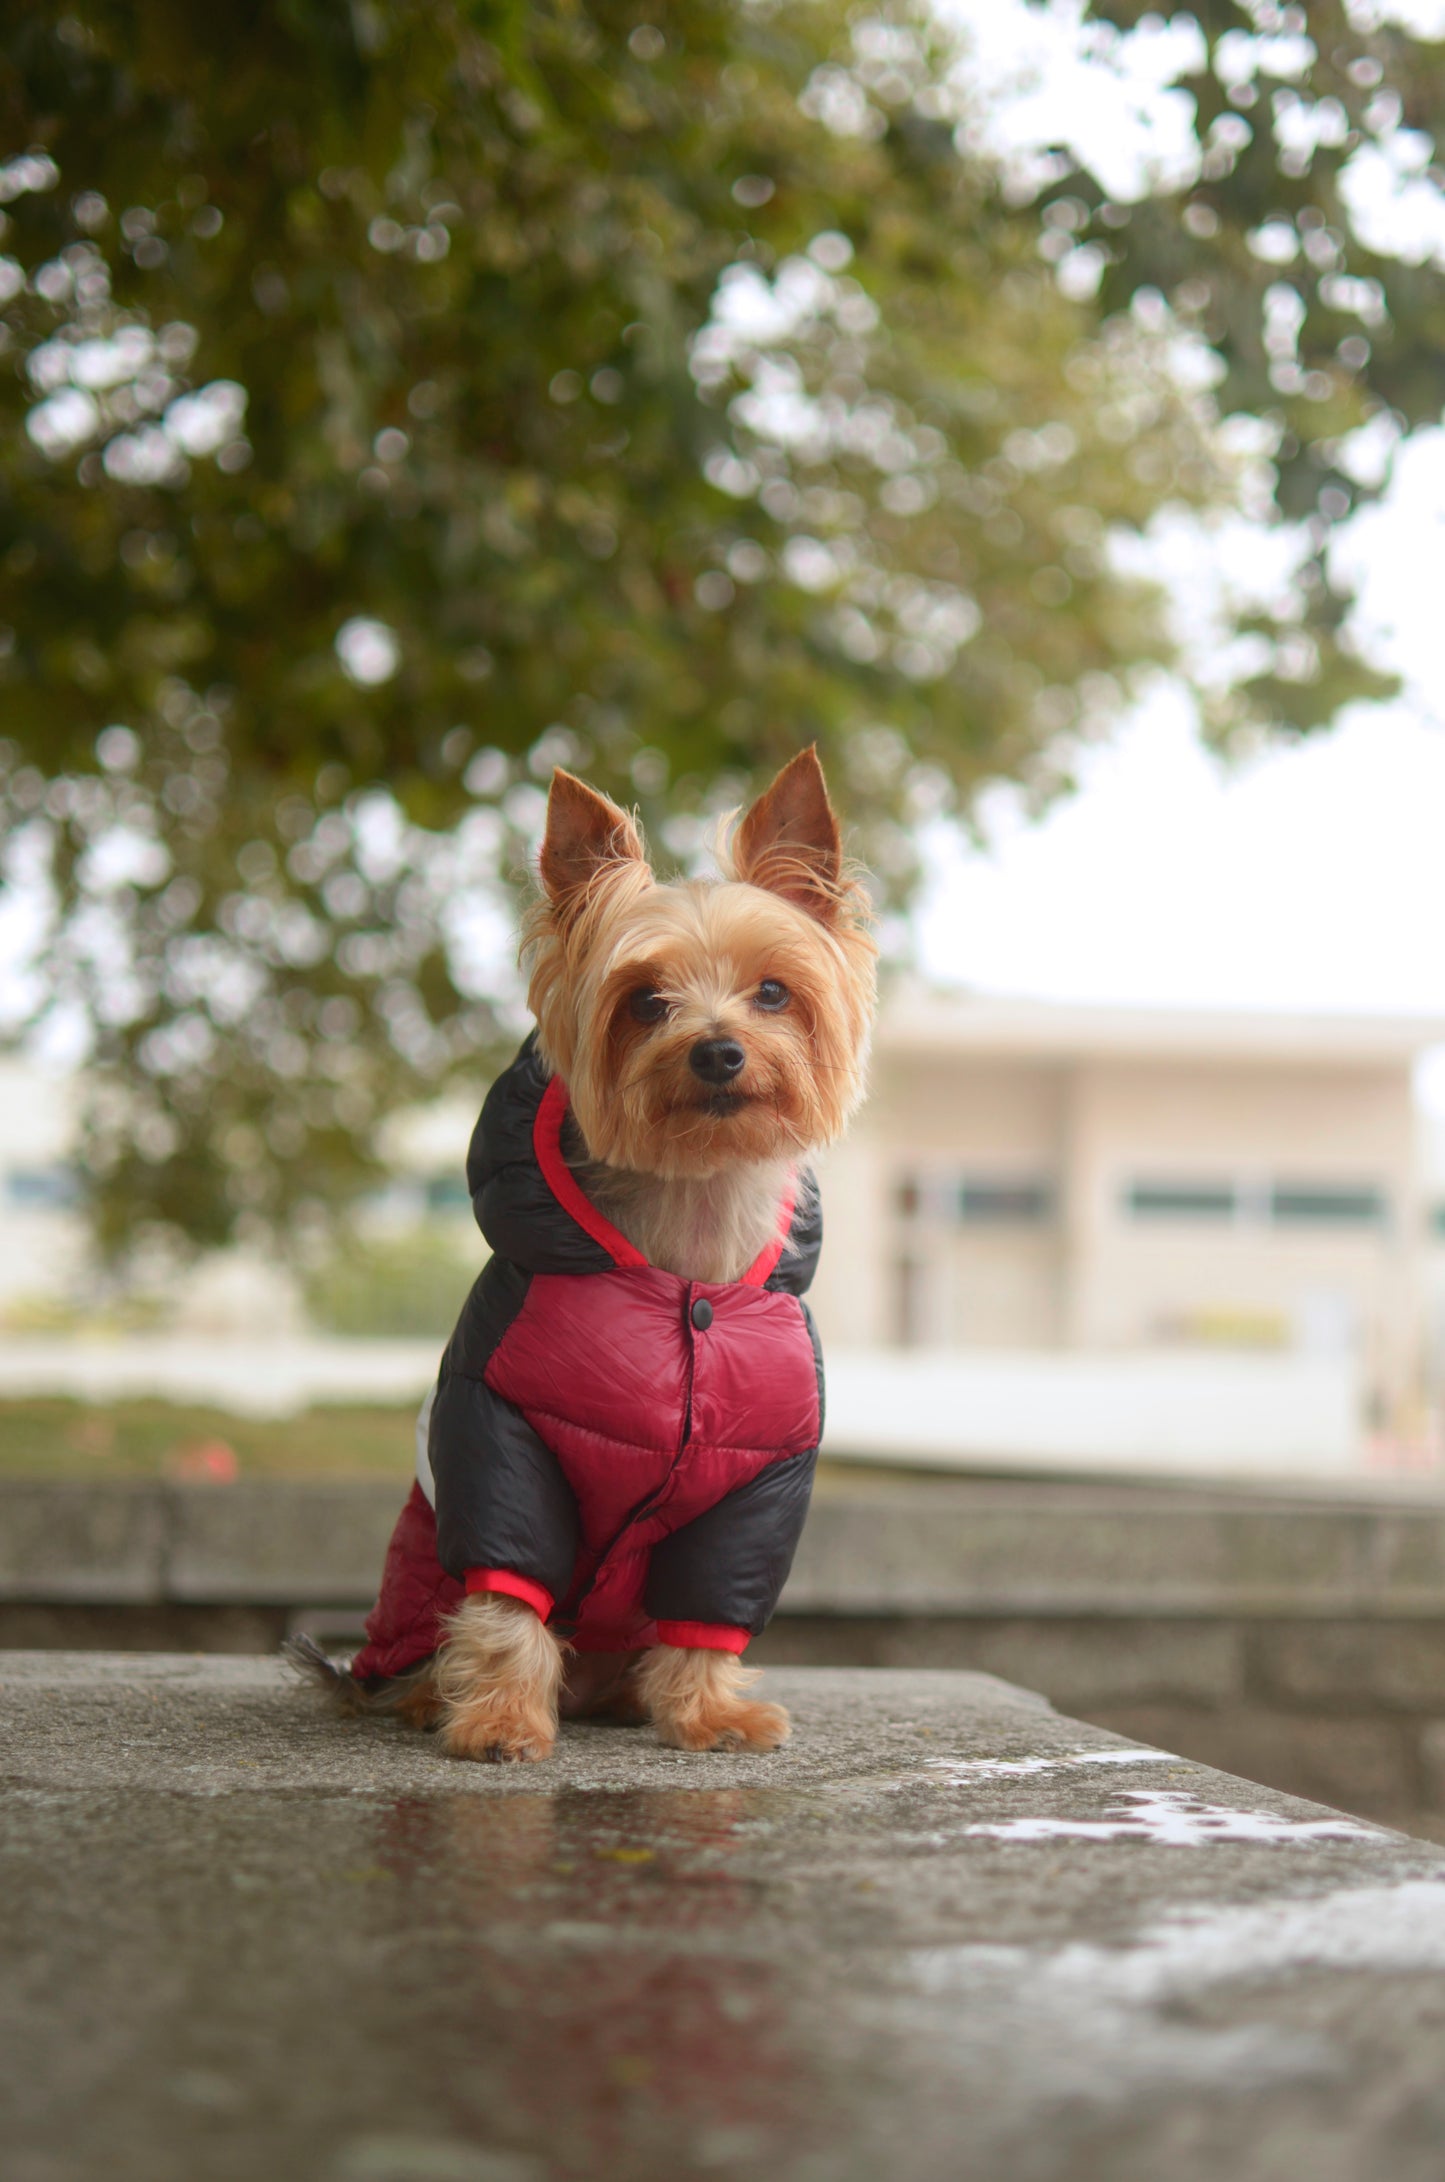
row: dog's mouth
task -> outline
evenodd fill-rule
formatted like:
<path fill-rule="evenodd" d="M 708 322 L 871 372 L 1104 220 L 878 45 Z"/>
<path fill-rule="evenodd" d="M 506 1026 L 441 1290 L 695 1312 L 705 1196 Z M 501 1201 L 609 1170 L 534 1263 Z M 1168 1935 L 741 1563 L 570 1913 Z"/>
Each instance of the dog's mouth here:
<path fill-rule="evenodd" d="M 714 1118 L 726 1119 L 734 1116 L 753 1103 L 753 1095 L 747 1092 L 722 1088 L 718 1088 L 707 1092 L 700 1102 L 698 1110 Z"/>

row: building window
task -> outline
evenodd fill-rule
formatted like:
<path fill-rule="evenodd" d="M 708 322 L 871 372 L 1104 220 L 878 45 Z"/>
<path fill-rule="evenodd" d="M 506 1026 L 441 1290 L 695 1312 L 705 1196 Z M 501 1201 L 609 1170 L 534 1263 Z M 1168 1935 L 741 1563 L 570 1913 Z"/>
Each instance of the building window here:
<path fill-rule="evenodd" d="M 899 1216 L 908 1221 L 923 1220 L 934 1226 L 1038 1226 L 1054 1217 L 1056 1192 L 1050 1180 L 1029 1176 L 1014 1176 L 973 1172 L 962 1174 L 906 1175 L 896 1184 L 895 1203 Z"/>
<path fill-rule="evenodd" d="M 1275 1185 L 1270 1195 L 1270 1216 L 1276 1225 L 1320 1225 L 1377 1226 L 1385 1220 L 1384 1194 L 1376 1188 L 1302 1185 Z"/>
<path fill-rule="evenodd" d="M 68 1211 L 78 1204 L 80 1195 L 78 1177 L 70 1167 L 58 1166 L 10 1169 L 5 1178 L 5 1198 L 15 1210 L 25 1212 Z"/>
<path fill-rule="evenodd" d="M 1287 1228 L 1379 1227 L 1387 1218 L 1387 1197 L 1374 1185 L 1238 1180 L 1193 1180 L 1175 1179 L 1132 1181 L 1124 1189 L 1123 1200 L 1128 1216 L 1145 1221 L 1204 1221 Z"/>
<path fill-rule="evenodd" d="M 1050 1219 L 1053 1213 L 1054 1193 L 1050 1185 L 1042 1181 L 968 1178 L 959 1183 L 957 1194 L 957 1218 L 964 1224 L 1039 1224 Z"/>
<path fill-rule="evenodd" d="M 468 1212 L 471 1208 L 471 1197 L 462 1174 L 447 1173 L 428 1177 L 424 1186 L 425 1209 L 429 1214 L 447 1216 Z"/>
<path fill-rule="evenodd" d="M 1124 1196 L 1130 1215 L 1138 1218 L 1205 1219 L 1234 1220 L 1239 1209 L 1239 1192 L 1233 1183 L 1173 1181 L 1139 1181 L 1129 1185 Z"/>

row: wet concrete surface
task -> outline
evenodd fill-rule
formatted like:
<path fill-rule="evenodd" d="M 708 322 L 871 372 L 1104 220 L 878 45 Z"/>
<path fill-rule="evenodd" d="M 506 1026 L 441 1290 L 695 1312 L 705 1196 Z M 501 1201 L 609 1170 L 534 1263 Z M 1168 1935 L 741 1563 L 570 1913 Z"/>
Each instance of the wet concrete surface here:
<path fill-rule="evenodd" d="M 396 1726 L 333 1720 L 267 1660 L 48 1653 L 0 1655 L 0 2081 L 8 2182 L 677 2182 L 873 2182 L 1156 2182 L 1224 2172 L 1245 2182 L 1436 2182 L 1445 2167 L 1445 1857 L 1426 1846 L 1076 1724 L 1008 1684 L 961 1672 L 802 1669 L 769 1673 L 766 1688 L 794 1709 L 794 1741 L 765 1758 L 661 1751 L 645 1730 L 573 1726 L 541 1768 L 466 1767 Z"/>

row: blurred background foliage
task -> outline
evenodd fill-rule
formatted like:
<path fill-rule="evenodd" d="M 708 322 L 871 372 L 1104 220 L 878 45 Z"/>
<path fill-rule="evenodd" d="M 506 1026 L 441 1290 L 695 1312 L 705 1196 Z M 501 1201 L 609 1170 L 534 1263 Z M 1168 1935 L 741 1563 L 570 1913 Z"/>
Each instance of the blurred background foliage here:
<path fill-rule="evenodd" d="M 113 1254 L 159 1233 L 203 1243 L 326 1223 L 374 1179 L 384 1117 L 462 1074 L 474 1081 L 520 1022 L 509 927 L 550 767 L 565 761 L 641 810 L 663 852 L 688 863 L 710 815 L 815 737 L 888 906 L 907 902 L 920 824 L 1008 778 L 1041 801 L 1067 783 L 1071 752 L 1118 716 L 1137 671 L 1180 654 L 1150 557 L 1160 521 L 1287 526 L 1297 573 L 1272 596 L 1227 592 L 1184 657 L 1215 739 L 1313 728 L 1385 682 L 1351 650 L 1326 565 L 1331 532 L 1386 475 L 1391 441 L 1440 412 L 1441 286 L 1436 265 L 1367 248 L 1341 200 L 1345 167 L 1361 151 L 1400 161 L 1431 191 L 1441 58 L 1367 7 L 1203 6 L 1180 91 L 1196 103 L 1197 160 L 1132 203 L 1110 202 L 1064 147 L 1001 166 L 970 92 L 968 48 L 934 13 L 820 0 L 299 1 L 207 11 L 165 0 L 11 1 L 0 51 L 0 782 L 12 897 L 38 907 L 17 1018 L 87 1050 L 86 1172 L 99 1240 Z M 1100 50 L 1159 22 L 1118 5 L 1093 10 Z"/>
<path fill-rule="evenodd" d="M 466 1245 L 458 1223 L 437 1221 L 389 1234 L 352 1237 L 322 1254 L 307 1275 L 304 1296 L 309 1322 L 324 1332 L 351 1337 L 401 1338 L 446 1337 L 452 1330 L 460 1307 L 477 1272 L 477 1249 Z"/>

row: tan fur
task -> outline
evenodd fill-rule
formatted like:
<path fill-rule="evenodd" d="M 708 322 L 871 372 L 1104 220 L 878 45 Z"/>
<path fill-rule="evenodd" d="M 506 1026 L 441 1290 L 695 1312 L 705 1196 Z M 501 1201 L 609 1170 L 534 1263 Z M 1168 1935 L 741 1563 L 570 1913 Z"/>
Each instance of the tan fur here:
<path fill-rule="evenodd" d="M 418 1729 L 431 1729 L 439 1724 L 442 1709 L 438 1693 L 434 1665 L 430 1664 L 415 1676 L 400 1678 L 404 1684 L 392 1708 L 393 1714 L 405 1724 Z"/>
<path fill-rule="evenodd" d="M 576 1167 L 581 1187 L 604 1214 L 654 1265 L 689 1279 L 720 1283 L 738 1280 L 775 1236 L 780 1205 L 790 1182 L 790 1166 L 786 1161 L 759 1161 L 705 1176 L 665 1179 L 583 1158 Z"/>
<path fill-rule="evenodd" d="M 626 1725 L 641 1725 L 649 1718 L 636 1688 L 636 1667 L 642 1652 L 615 1654 L 580 1653 L 574 1650 L 567 1652 L 559 1708 L 561 1719 L 598 1719 Z"/>
<path fill-rule="evenodd" d="M 738 818 L 724 853 L 725 875 L 784 896 L 824 923 L 840 922 L 853 887 L 845 870 L 840 829 L 828 799 L 825 781 L 814 749 L 808 749 L 789 763 L 755 804 Z"/>
<path fill-rule="evenodd" d="M 545 892 L 527 921 L 523 950 L 543 1058 L 567 1080 L 572 1108 L 592 1162 L 609 1169 L 668 1183 L 729 1178 L 719 1188 L 733 1207 L 764 1193 L 769 1177 L 740 1184 L 740 1169 L 779 1168 L 837 1139 L 860 1100 L 875 996 L 875 959 L 866 895 L 842 867 L 837 832 L 815 755 L 805 751 L 738 823 L 728 852 L 734 878 L 657 883 L 632 820 L 604 797 L 560 773 L 554 784 L 541 866 Z M 713 1237 L 735 1226 L 735 1216 L 706 1197 L 664 1212 L 630 1182 L 617 1193 L 646 1230 L 661 1224 L 669 1248 L 694 1225 Z M 724 1112 L 689 1068 L 689 1054 L 701 1039 L 726 1036 L 742 1045 L 747 1061 Z M 632 997 L 644 987 L 661 993 L 668 1013 L 656 1024 L 638 1024 L 628 1011 Z M 781 981 L 792 997 L 782 1012 L 763 1012 L 755 996 L 766 979 Z"/>
<path fill-rule="evenodd" d="M 757 1683 L 760 1670 L 745 1668 L 733 1654 L 711 1650 L 659 1647 L 645 1656 L 637 1672 L 638 1695 L 654 1720 L 660 1741 L 670 1747 L 698 1751 L 722 1748 L 774 1749 L 787 1738 L 791 1726 L 785 1708 L 744 1698 L 742 1692 Z"/>
<path fill-rule="evenodd" d="M 455 1757 L 498 1762 L 538 1760 L 549 1755 L 555 1742 L 563 1667 L 563 1649 L 530 1606 L 499 1593 L 472 1596 L 448 1619 L 444 1644 L 434 1663 L 435 1692 L 440 1712 L 439 1729 L 442 1746 Z"/>

